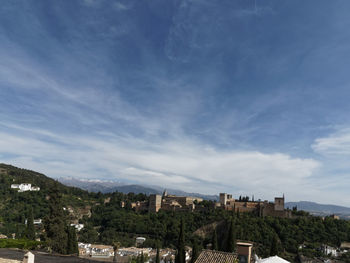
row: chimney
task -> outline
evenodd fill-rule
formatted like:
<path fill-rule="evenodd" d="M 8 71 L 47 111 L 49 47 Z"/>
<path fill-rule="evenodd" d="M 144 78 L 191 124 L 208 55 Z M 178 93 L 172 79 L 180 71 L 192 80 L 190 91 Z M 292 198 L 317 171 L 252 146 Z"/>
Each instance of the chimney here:
<path fill-rule="evenodd" d="M 23 263 L 34 263 L 34 258 L 35 258 L 34 254 L 33 254 L 30 252 L 26 253 L 24 256 Z"/>
<path fill-rule="evenodd" d="M 253 244 L 244 242 L 237 242 L 237 251 L 239 262 L 240 263 L 250 263 L 251 261 L 251 255 Z"/>

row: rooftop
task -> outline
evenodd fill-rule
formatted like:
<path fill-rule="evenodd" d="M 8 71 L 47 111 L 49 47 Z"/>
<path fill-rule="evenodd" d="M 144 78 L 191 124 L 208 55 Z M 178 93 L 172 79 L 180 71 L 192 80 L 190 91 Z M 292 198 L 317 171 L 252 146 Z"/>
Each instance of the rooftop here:
<path fill-rule="evenodd" d="M 233 263 L 237 262 L 237 255 L 233 253 L 229 253 L 225 252 L 210 250 L 202 250 L 202 251 L 199 256 L 195 262 L 196 263 Z"/>

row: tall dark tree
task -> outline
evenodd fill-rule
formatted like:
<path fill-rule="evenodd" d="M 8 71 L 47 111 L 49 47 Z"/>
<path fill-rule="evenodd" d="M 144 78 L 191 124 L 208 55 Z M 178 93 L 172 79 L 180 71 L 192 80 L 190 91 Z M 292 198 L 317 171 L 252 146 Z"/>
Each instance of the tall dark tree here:
<path fill-rule="evenodd" d="M 175 260 L 175 263 L 186 263 L 185 256 L 185 246 L 184 229 L 184 222 L 182 217 L 180 225 L 180 229 L 178 241 L 177 252 Z"/>
<path fill-rule="evenodd" d="M 67 229 L 66 218 L 63 208 L 61 197 L 62 197 L 58 187 L 58 183 L 57 182 L 50 188 L 49 199 L 49 212 L 48 216 L 44 219 L 44 225 L 47 241 L 48 246 L 55 252 L 63 254 L 67 254 L 68 235 L 66 229 Z"/>
<path fill-rule="evenodd" d="M 198 257 L 199 255 L 199 249 L 197 240 L 194 240 L 193 244 L 192 251 L 191 263 L 194 263 Z"/>
<path fill-rule="evenodd" d="M 140 263 L 144 263 L 145 259 L 144 261 L 144 255 L 142 250 L 141 254 Z"/>
<path fill-rule="evenodd" d="M 34 224 L 33 209 L 34 208 L 30 207 L 28 212 L 27 223 L 25 235 L 27 239 L 34 240 L 35 240 L 35 229 Z"/>
<path fill-rule="evenodd" d="M 68 226 L 67 229 L 68 236 L 67 243 L 67 254 L 77 254 L 79 253 L 78 248 L 76 233 L 76 231 L 74 227 Z"/>
<path fill-rule="evenodd" d="M 273 256 L 278 255 L 279 250 L 278 247 L 278 238 L 276 234 L 273 237 L 271 244 L 270 252 L 270 256 Z"/>
<path fill-rule="evenodd" d="M 20 227 L 18 223 L 17 222 L 16 227 L 15 238 L 18 239 L 20 239 L 22 234 L 20 230 Z"/>
<path fill-rule="evenodd" d="M 158 241 L 157 243 L 157 249 L 155 263 L 160 263 L 160 252 Z"/>
<path fill-rule="evenodd" d="M 236 234 L 234 221 L 235 220 L 231 219 L 228 234 L 227 241 L 226 252 L 230 252 L 231 253 L 235 251 L 236 241 Z"/>
<path fill-rule="evenodd" d="M 218 250 L 218 240 L 216 228 L 214 228 L 214 230 L 212 238 L 212 250 Z"/>

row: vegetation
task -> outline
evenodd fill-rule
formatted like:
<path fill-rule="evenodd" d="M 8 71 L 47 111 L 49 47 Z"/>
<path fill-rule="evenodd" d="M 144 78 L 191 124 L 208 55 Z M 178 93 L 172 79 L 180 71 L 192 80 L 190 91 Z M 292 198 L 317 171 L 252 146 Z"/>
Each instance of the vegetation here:
<path fill-rule="evenodd" d="M 31 207 L 29 210 L 29 213 L 27 221 L 26 238 L 30 240 L 35 240 L 35 229 L 34 225 L 33 210 Z"/>
<path fill-rule="evenodd" d="M 186 263 L 185 256 L 185 241 L 184 226 L 184 222 L 182 217 L 181 219 L 180 230 L 178 240 L 177 252 L 175 260 L 175 263 Z"/>
<path fill-rule="evenodd" d="M 28 249 L 32 250 L 40 247 L 44 245 L 44 243 L 42 242 L 24 239 L 0 239 L 0 248 L 13 248 Z"/>
<path fill-rule="evenodd" d="M 226 252 L 231 252 L 231 253 L 235 251 L 236 243 L 236 237 L 235 226 L 234 219 L 231 219 L 231 221 L 230 225 L 227 239 Z"/>
<path fill-rule="evenodd" d="M 212 241 L 212 250 L 216 250 L 220 249 L 218 247 L 218 241 L 216 229 L 214 229 L 214 231 Z"/>
<path fill-rule="evenodd" d="M 16 233 L 16 240 L 1 241 L 0 245 L 9 244 L 25 247 L 25 244 L 46 245 L 58 252 L 65 253 L 70 253 L 69 240 L 76 233 L 66 226 L 73 217 L 85 226 L 77 235 L 78 241 L 93 243 L 113 244 L 117 239 L 124 246 L 134 246 L 136 236 L 143 236 L 147 239 L 143 246 L 156 248 L 159 240 L 159 247 L 181 248 L 186 245 L 195 248 L 199 251 L 210 243 L 221 251 L 233 250 L 235 240 L 248 240 L 254 242 L 254 248 L 259 256 L 266 257 L 275 254 L 294 260 L 295 255 L 300 254 L 308 257 L 321 256 L 319 248 L 322 244 L 338 247 L 342 241 L 350 241 L 350 221 L 338 220 L 329 217 L 323 218 L 315 217 L 303 212 L 293 210 L 294 217 L 290 219 L 267 217 L 261 218 L 256 215 L 247 213 L 236 213 L 219 209 L 214 209 L 213 202 L 205 201 L 200 204 L 205 208 L 200 211 L 188 212 L 174 212 L 161 210 L 157 213 L 148 213 L 147 211 L 135 212 L 131 207 L 131 202 L 147 200 L 148 197 L 142 194 L 125 194 L 117 192 L 109 194 L 91 193 L 75 188 L 65 186 L 41 174 L 7 165 L 0 164 L 0 233 L 11 237 L 12 233 Z M 36 236 L 41 238 L 46 243 L 29 243 L 34 242 L 22 238 L 32 238 L 33 234 L 28 234 L 30 226 L 25 224 L 25 219 L 31 222 L 31 218 L 45 218 L 44 223 L 46 233 L 40 227 L 35 226 Z M 20 193 L 9 187 L 14 183 L 30 183 L 41 188 L 40 192 L 24 192 Z M 75 211 L 89 207 L 90 214 L 80 215 L 64 212 L 62 207 L 70 207 Z M 199 232 L 195 230 L 216 222 L 217 228 Z M 126 203 L 124 209 L 120 202 Z M 214 243 L 216 234 L 217 245 Z M 350 258 L 347 254 L 343 258 Z M 58 235 L 57 240 L 53 233 Z M 109 202 L 103 202 L 108 198 Z"/>

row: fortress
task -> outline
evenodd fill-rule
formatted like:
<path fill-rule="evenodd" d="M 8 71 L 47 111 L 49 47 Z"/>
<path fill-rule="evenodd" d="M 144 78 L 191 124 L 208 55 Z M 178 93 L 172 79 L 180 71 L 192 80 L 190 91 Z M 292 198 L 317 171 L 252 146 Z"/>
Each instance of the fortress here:
<path fill-rule="evenodd" d="M 193 211 L 195 208 L 195 203 L 198 203 L 203 201 L 203 199 L 201 198 L 196 197 L 182 196 L 168 195 L 166 191 L 164 191 L 163 196 L 154 194 L 150 195 L 149 200 L 149 211 L 152 212 L 158 212 L 160 208 L 161 209 L 169 211 Z"/>
<path fill-rule="evenodd" d="M 232 195 L 224 193 L 220 193 L 220 206 L 226 210 L 232 210 L 236 212 L 252 212 L 257 214 L 262 217 L 269 216 L 285 218 L 292 218 L 291 210 L 284 208 L 284 203 L 285 197 L 275 197 L 275 203 L 266 201 L 268 200 L 262 201 L 256 201 L 252 200 L 252 201 L 241 199 L 237 200 L 231 197 Z"/>
<path fill-rule="evenodd" d="M 270 216 L 284 218 L 291 218 L 292 214 L 291 210 L 285 209 L 284 205 L 285 201 L 284 195 L 281 197 L 275 197 L 274 202 L 257 200 L 259 201 L 249 201 L 248 197 L 238 198 L 240 199 L 234 199 L 231 194 L 223 193 L 219 193 L 219 202 L 213 203 L 214 207 L 217 209 L 224 209 L 229 211 L 233 211 L 241 213 L 247 212 L 254 213 L 261 217 Z M 137 211 L 147 211 L 156 213 L 161 209 L 168 211 L 191 211 L 203 209 L 203 207 L 195 205 L 203 201 L 202 198 L 187 196 L 168 195 L 166 190 L 163 195 L 155 194 L 151 194 L 149 197 L 149 201 L 136 202 L 131 204 L 131 207 Z"/>

